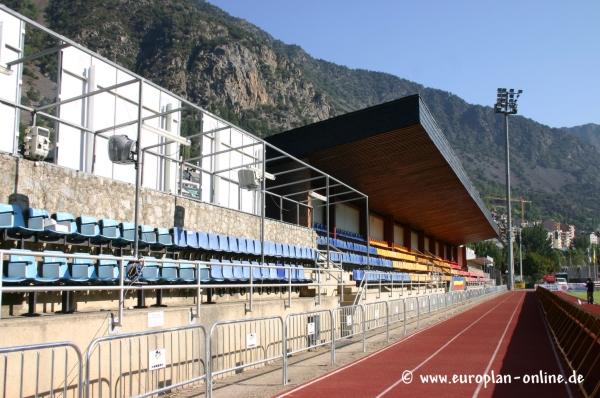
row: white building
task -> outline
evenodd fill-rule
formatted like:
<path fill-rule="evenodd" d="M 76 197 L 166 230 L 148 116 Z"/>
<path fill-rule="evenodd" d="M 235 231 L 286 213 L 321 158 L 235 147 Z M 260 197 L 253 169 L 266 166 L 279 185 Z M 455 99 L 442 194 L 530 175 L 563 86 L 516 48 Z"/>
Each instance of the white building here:
<path fill-rule="evenodd" d="M 545 220 L 542 224 L 548 234 L 548 238 L 550 242 L 552 248 L 562 250 L 566 250 L 570 248 L 575 238 L 575 226 L 573 225 L 562 224 L 553 220 Z"/>

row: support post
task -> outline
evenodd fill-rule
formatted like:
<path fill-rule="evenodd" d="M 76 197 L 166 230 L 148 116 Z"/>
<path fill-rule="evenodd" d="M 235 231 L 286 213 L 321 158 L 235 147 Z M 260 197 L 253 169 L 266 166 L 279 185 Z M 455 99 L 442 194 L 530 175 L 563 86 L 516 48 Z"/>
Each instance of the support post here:
<path fill-rule="evenodd" d="M 135 170 L 136 174 L 135 179 L 135 192 L 134 215 L 134 256 L 137 260 L 139 257 L 139 209 L 141 177 L 141 170 L 144 164 L 141 162 L 142 148 L 141 138 L 142 134 L 143 93 L 143 83 L 140 79 L 139 84 L 139 91 L 138 96 L 139 100 L 138 105 L 137 139 L 136 146 L 136 151 Z"/>
<path fill-rule="evenodd" d="M 508 284 L 509 291 L 514 289 L 514 265 L 513 252 L 512 229 L 511 200 L 510 170 L 510 153 L 509 136 L 508 117 L 508 113 L 505 113 L 505 127 L 506 149 L 506 191 L 507 213 L 507 230 L 508 252 L 509 279 Z"/>

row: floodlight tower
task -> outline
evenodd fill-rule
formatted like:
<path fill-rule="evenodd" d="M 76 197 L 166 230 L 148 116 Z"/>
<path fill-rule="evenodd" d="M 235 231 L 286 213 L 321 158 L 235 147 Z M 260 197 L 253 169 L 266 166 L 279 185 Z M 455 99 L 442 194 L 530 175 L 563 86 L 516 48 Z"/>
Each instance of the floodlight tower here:
<path fill-rule="evenodd" d="M 514 290 L 514 269 L 513 246 L 513 236 L 511 214 L 511 200 L 510 177 L 510 156 L 509 139 L 508 116 L 517 113 L 517 100 L 523 91 L 514 89 L 498 88 L 497 93 L 497 101 L 494 108 L 496 113 L 504 114 L 506 143 L 506 184 L 507 218 L 507 231 L 508 253 L 509 276 L 508 285 L 509 290 Z"/>

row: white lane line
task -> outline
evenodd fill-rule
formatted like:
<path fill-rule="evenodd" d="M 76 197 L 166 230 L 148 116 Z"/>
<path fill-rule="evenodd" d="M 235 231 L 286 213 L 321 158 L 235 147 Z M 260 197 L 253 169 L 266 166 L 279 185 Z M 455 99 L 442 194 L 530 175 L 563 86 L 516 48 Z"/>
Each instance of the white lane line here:
<path fill-rule="evenodd" d="M 511 297 L 507 297 L 507 298 L 493 307 L 462 330 L 457 334 L 450 340 L 448 341 L 432 354 L 424 360 L 414 368 L 410 370 L 412 374 L 440 353 L 444 349 L 464 333 L 499 306 L 507 301 Z M 394 388 L 405 381 L 401 378 L 386 389 L 376 396 L 376 398 L 380 398 L 386 394 Z"/>
<path fill-rule="evenodd" d="M 547 320 L 545 315 L 541 307 L 541 303 L 538 302 L 538 308 L 540 312 L 540 316 L 542 317 L 542 321 L 544 325 L 547 337 L 552 349 L 554 357 L 558 366 L 560 373 L 566 378 L 565 372 L 555 347 L 555 343 L 551 336 L 548 325 L 547 324 Z M 565 387 L 567 394 L 569 398 L 573 398 L 573 396 L 569 383 L 565 383 Z"/>
<path fill-rule="evenodd" d="M 415 336 L 454 318 L 446 318 L 448 319 L 443 319 L 402 339 L 371 354 L 356 361 L 346 365 L 332 372 L 326 374 L 282 394 L 276 396 L 276 398 L 282 398 L 292 394 L 309 386 L 336 374 L 360 363 L 370 358 L 380 354 L 410 339 Z M 469 311 L 473 310 L 479 306 L 488 302 L 483 302 L 464 312 L 457 314 L 456 316 L 465 314 Z"/>
<path fill-rule="evenodd" d="M 501 345 L 505 337 L 511 323 L 517 311 L 521 306 L 525 298 L 525 294 L 523 294 L 523 297 L 513 311 L 506 325 L 502 334 L 499 339 L 498 343 L 487 365 L 483 375 L 487 375 L 490 370 L 491 366 L 497 355 Z M 477 398 L 480 391 L 483 385 L 483 381 L 478 384 L 478 385 L 472 397 Z"/>

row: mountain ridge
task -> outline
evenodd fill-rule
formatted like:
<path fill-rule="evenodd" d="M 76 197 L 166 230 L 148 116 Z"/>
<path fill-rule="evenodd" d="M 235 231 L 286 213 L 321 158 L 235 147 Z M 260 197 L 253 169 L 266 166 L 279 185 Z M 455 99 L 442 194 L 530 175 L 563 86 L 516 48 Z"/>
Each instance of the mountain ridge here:
<path fill-rule="evenodd" d="M 299 46 L 286 44 L 245 20 L 231 16 L 219 8 L 204 1 L 182 0 L 174 3 L 155 0 L 87 0 L 38 0 L 36 6 L 44 10 L 45 23 L 52 29 L 71 38 L 217 114 L 263 137 L 306 124 L 416 93 L 421 95 L 458 155 L 469 176 L 489 204 L 488 196 L 502 196 L 504 191 L 504 140 L 503 119 L 489 107 L 468 103 L 455 94 L 432 88 L 383 72 L 354 69 L 312 57 Z M 526 211 L 527 218 L 554 218 L 564 222 L 575 223 L 579 229 L 594 231 L 600 223 L 600 206 L 594 199 L 600 192 L 600 177 L 596 172 L 600 167 L 600 140 L 591 145 L 596 128 L 552 128 L 521 116 L 510 116 L 513 183 L 515 197 L 522 196 L 533 201 L 533 208 Z M 31 1 L 9 1 L 16 9 Z"/>

